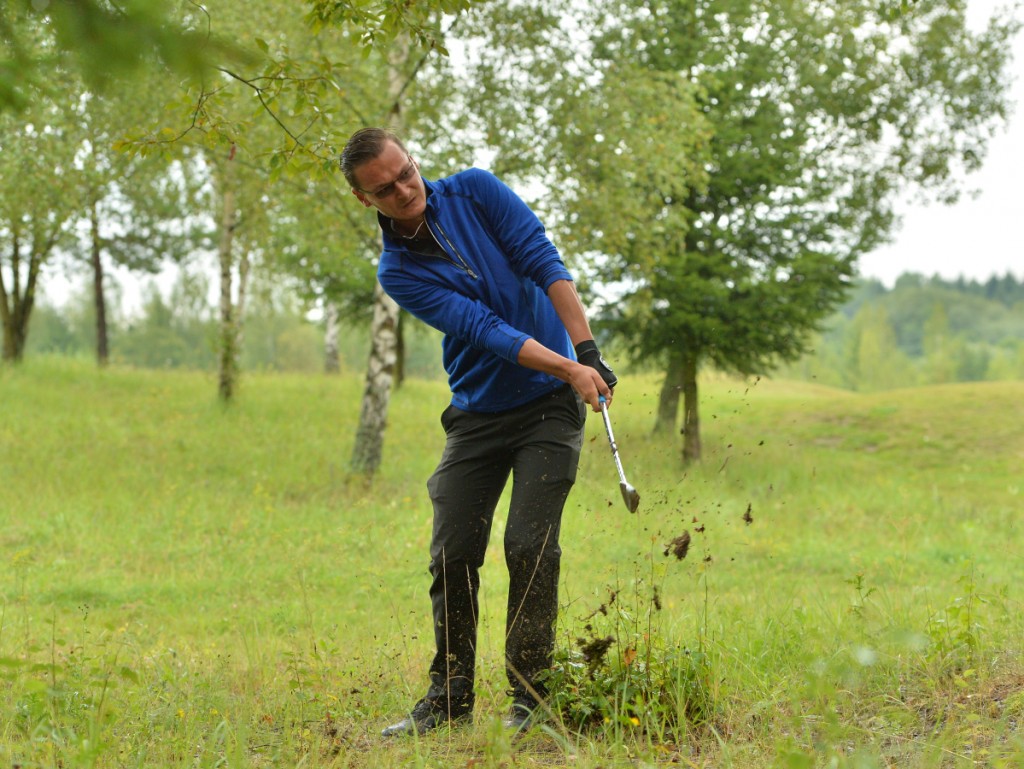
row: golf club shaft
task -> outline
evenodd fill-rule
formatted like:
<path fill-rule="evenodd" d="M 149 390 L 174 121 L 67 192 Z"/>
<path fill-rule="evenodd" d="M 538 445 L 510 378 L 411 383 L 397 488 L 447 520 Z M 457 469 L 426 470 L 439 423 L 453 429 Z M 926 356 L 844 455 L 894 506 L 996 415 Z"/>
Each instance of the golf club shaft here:
<path fill-rule="evenodd" d="M 618 453 L 618 449 L 607 408 L 607 403 L 604 396 L 599 396 L 602 414 L 613 457 L 620 480 L 620 489 L 623 500 L 628 510 L 632 513 L 637 511 L 640 501 L 640 497 L 635 488 L 628 482 Z"/>
<path fill-rule="evenodd" d="M 627 483 L 626 477 L 624 471 L 618 452 L 618 450 L 607 408 L 607 404 L 602 395 L 600 400 L 603 418 L 613 457 L 621 483 Z"/>

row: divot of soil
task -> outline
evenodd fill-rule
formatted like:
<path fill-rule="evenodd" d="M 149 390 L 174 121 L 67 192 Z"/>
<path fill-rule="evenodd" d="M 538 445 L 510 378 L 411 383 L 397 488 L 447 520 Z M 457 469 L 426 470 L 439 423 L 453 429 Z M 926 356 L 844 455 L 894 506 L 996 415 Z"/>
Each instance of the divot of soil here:
<path fill-rule="evenodd" d="M 608 651 L 614 642 L 614 637 L 610 635 L 603 638 L 595 638 L 588 640 L 581 638 L 577 639 L 577 643 L 585 659 L 591 668 L 595 668 L 602 663 Z"/>
<path fill-rule="evenodd" d="M 679 536 L 673 539 L 666 547 L 663 554 L 667 557 L 671 553 L 677 560 L 681 560 L 686 557 L 691 541 L 691 535 L 687 529 Z"/>

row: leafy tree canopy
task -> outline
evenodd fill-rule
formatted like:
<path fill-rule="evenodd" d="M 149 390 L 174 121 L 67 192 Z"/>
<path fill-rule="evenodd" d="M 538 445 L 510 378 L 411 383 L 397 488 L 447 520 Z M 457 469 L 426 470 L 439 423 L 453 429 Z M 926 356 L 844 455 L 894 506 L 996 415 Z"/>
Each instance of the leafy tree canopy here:
<path fill-rule="evenodd" d="M 211 36 L 206 29 L 189 25 L 173 14 L 174 5 L 158 0 L 120 0 L 116 4 L 105 0 L 5 0 L 0 7 L 0 108 L 24 108 L 30 102 L 32 90 L 45 91 L 51 89 L 53 72 L 61 68 L 79 72 L 90 89 L 101 92 L 117 77 L 154 60 L 179 76 L 200 77 L 214 62 L 239 56 L 239 50 L 223 39 Z M 46 31 L 47 46 L 34 46 L 35 33 L 41 29 Z"/>
<path fill-rule="evenodd" d="M 695 377 L 699 361 L 748 375 L 802 355 L 812 332 L 849 290 L 858 257 L 889 239 L 894 224 L 893 201 L 900 190 L 914 187 L 942 201 L 955 201 L 964 174 L 979 168 L 991 130 L 1007 116 L 1009 42 L 1020 24 L 1002 15 L 976 34 L 965 27 L 965 0 L 899 5 L 868 0 L 602 0 L 585 10 L 532 2 L 493 11 L 494 27 L 473 74 L 486 84 L 476 109 L 510 169 L 524 166 L 524 156 L 546 170 L 554 205 L 563 210 L 558 236 L 599 281 L 621 280 L 610 321 L 636 359 L 666 367 L 666 392 L 696 394 Z M 530 32 L 513 37 L 508 19 Z M 686 407 L 686 420 L 696 417 L 696 402 Z M 696 424 L 686 424 L 687 441 L 695 438 Z"/>

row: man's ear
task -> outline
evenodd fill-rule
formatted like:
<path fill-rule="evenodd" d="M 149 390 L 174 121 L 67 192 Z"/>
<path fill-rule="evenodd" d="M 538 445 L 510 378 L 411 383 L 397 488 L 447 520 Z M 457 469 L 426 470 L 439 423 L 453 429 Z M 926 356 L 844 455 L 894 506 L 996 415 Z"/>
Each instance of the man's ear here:
<path fill-rule="evenodd" d="M 371 207 L 372 203 L 368 200 L 362 192 L 356 189 L 352 189 L 351 191 L 364 206 L 365 207 Z"/>

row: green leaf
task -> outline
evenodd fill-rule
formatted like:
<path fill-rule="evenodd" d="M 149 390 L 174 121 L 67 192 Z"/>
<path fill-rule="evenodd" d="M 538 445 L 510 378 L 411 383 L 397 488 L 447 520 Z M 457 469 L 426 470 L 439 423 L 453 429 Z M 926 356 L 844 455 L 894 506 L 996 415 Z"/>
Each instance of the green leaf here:
<path fill-rule="evenodd" d="M 124 679 L 135 683 L 139 682 L 140 678 L 136 672 L 128 667 L 122 666 L 119 671 L 119 676 Z"/>

